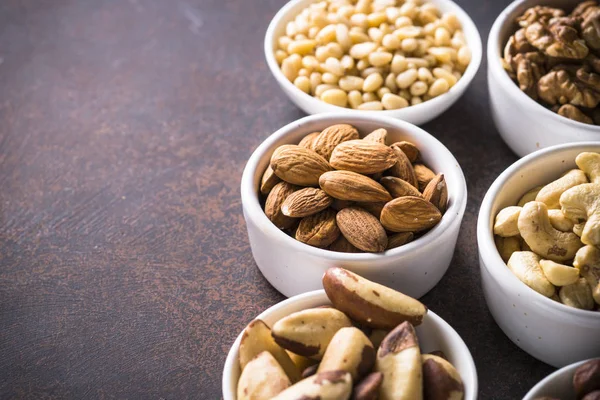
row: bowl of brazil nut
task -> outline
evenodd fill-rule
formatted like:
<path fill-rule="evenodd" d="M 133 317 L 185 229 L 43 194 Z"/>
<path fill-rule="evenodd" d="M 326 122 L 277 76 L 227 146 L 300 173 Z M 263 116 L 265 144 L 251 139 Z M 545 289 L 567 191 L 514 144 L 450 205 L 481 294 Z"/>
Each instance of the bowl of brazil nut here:
<path fill-rule="evenodd" d="M 558 144 L 580 141 L 600 140 L 600 58 L 600 49 L 597 22 L 600 6 L 596 1 L 560 0 L 519 0 L 512 3 L 498 16 L 491 29 L 487 45 L 488 75 L 489 94 L 493 118 L 497 128 L 503 139 L 516 154 L 523 156 L 539 149 Z"/>
<path fill-rule="evenodd" d="M 416 126 L 396 119 L 368 114 L 337 113 L 309 116 L 289 124 L 271 135 L 254 151 L 244 170 L 241 182 L 241 197 L 252 253 L 261 272 L 276 289 L 288 297 L 320 288 L 322 275 L 329 267 L 339 266 L 418 298 L 434 287 L 444 274 L 451 262 L 466 204 L 466 183 L 461 169 L 453 155 L 435 138 Z"/>
<path fill-rule="evenodd" d="M 600 356 L 600 225 L 600 142 L 582 142 L 555 146 L 533 153 L 516 162 L 501 174 L 492 185 L 483 200 L 478 219 L 477 235 L 483 288 L 488 307 L 499 326 L 514 343 L 536 358 L 556 367 L 561 367 L 580 360 Z"/>
<path fill-rule="evenodd" d="M 600 399 L 600 359 L 591 359 L 571 364 L 560 369 L 549 375 L 533 387 L 525 396 L 522 400 L 596 400 Z"/>
<path fill-rule="evenodd" d="M 436 117 L 450 107 L 465 91 L 479 68 L 482 52 L 481 40 L 476 26 L 467 14 L 455 3 L 449 0 L 356 0 L 292 0 L 275 15 L 266 32 L 264 48 L 268 66 L 281 88 L 296 105 L 309 114 L 355 110 L 365 113 L 371 112 L 404 120 L 416 124 L 422 124 Z"/>
<path fill-rule="evenodd" d="M 475 365 L 467 346 L 453 328 L 417 300 L 341 268 L 331 268 L 323 275 L 322 284 L 323 289 L 295 296 L 273 306 L 256 317 L 236 339 L 228 354 L 223 371 L 222 389 L 224 400 L 319 398 L 323 400 L 370 399 L 440 399 L 473 400 L 477 398 L 477 375 Z"/>

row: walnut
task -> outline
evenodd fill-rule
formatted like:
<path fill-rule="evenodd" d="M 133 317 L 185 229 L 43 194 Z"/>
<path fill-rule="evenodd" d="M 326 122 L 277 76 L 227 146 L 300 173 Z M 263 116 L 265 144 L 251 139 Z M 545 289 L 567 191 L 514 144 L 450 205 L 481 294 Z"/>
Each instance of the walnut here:
<path fill-rule="evenodd" d="M 560 115 L 573 120 L 584 123 L 588 124 L 592 124 L 595 122 L 590 117 L 585 114 L 577 107 L 570 104 L 565 104 L 560 107 L 557 112 Z"/>
<path fill-rule="evenodd" d="M 551 18 L 561 17 L 565 15 L 564 11 L 560 9 L 544 6 L 538 6 L 540 5 L 529 8 L 525 11 L 521 16 L 517 18 L 517 21 L 521 27 L 526 27 L 530 25 L 535 22 L 540 22 L 546 25 Z"/>
<path fill-rule="evenodd" d="M 585 41 L 579 38 L 577 30 L 568 24 L 561 21 L 545 26 L 538 22 L 532 24 L 525 28 L 525 35 L 528 42 L 535 47 L 551 57 L 556 57 L 574 59 L 582 59 L 586 57 L 589 51 L 588 47 L 586 46 Z"/>
<path fill-rule="evenodd" d="M 590 11 L 585 14 L 582 24 L 581 22 L 581 34 L 587 45 L 591 48 L 596 50 L 600 50 L 600 7 L 595 7 L 591 8 L 587 10 Z"/>
<path fill-rule="evenodd" d="M 508 65 L 514 68 L 512 59 L 516 55 L 520 53 L 525 53 L 534 52 L 538 50 L 530 44 L 527 40 L 525 36 L 525 29 L 519 29 L 514 35 L 510 37 L 504 49 L 504 59 Z"/>
<path fill-rule="evenodd" d="M 518 53 L 513 59 L 512 70 L 516 72 L 516 78 L 519 84 L 519 88 L 529 96 L 537 100 L 537 83 L 543 74 L 543 64 L 544 60 L 542 54 L 535 52 L 530 52 L 528 53 Z"/>
<path fill-rule="evenodd" d="M 579 77 L 579 70 L 576 79 L 572 78 L 567 70 L 562 69 L 560 70 L 554 70 L 541 77 L 537 85 L 537 91 L 539 98 L 551 105 L 562 104 L 568 104 L 590 108 L 596 107 L 600 101 L 600 94 L 594 90 L 594 87 L 588 84 Z M 600 76 L 595 74 L 586 72 L 586 76 L 587 82 L 596 81 Z M 589 76 L 594 74 L 595 77 Z"/>
<path fill-rule="evenodd" d="M 575 7 L 571 13 L 572 16 L 584 16 L 589 9 L 595 7 L 599 6 L 598 5 L 597 1 L 593 0 L 589 1 L 585 1 L 580 3 Z"/>

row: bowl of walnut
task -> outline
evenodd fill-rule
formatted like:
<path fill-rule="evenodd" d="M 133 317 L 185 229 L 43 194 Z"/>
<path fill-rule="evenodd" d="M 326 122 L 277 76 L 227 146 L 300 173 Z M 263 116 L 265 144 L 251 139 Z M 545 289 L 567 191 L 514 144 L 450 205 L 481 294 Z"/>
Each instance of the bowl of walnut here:
<path fill-rule="evenodd" d="M 393 118 L 364 114 L 337 113 L 309 116 L 293 122 L 276 131 L 255 150 L 245 167 L 241 183 L 241 197 L 251 250 L 257 265 L 267 280 L 279 291 L 288 297 L 320 288 L 322 275 L 330 266 L 342 267 L 417 298 L 421 297 L 436 285 L 450 265 L 466 205 L 467 193 L 465 179 L 459 164 L 447 148 L 430 134 L 411 124 Z"/>
<path fill-rule="evenodd" d="M 554 0 L 548 1 L 527 0 L 514 2 L 499 15 L 491 29 L 487 46 L 489 96 L 495 124 L 503 139 L 516 154 L 523 156 L 544 147 L 578 141 L 600 140 L 600 48 L 600 5 L 595 1 L 584 1 Z"/>

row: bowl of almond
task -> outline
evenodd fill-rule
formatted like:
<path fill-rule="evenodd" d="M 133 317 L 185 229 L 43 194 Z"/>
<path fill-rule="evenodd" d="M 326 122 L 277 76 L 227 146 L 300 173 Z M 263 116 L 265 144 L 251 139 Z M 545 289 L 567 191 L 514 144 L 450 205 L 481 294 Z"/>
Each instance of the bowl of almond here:
<path fill-rule="evenodd" d="M 457 332 L 446 322 L 417 300 L 341 268 L 330 268 L 323 276 L 322 289 L 298 295 L 272 306 L 249 323 L 236 339 L 229 352 L 223 370 L 222 388 L 224 400 L 269 399 L 355 399 L 359 400 L 382 399 L 476 399 L 478 385 L 476 368 L 469 350 Z"/>
<path fill-rule="evenodd" d="M 414 125 L 391 118 L 372 115 L 351 115 L 345 113 L 309 116 L 291 123 L 274 133 L 257 148 L 248 161 L 242 177 L 241 190 L 243 209 L 253 256 L 264 277 L 283 295 L 291 296 L 320 288 L 321 277 L 329 267 L 340 266 L 418 298 L 433 288 L 445 273 L 451 261 L 466 204 L 467 192 L 464 176 L 457 161 L 447 148 L 431 135 Z"/>

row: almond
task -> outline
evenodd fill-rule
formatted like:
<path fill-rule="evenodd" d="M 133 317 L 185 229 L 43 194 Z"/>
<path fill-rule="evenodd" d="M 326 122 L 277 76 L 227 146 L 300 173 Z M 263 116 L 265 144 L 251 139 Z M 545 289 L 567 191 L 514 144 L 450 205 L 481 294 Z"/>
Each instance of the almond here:
<path fill-rule="evenodd" d="M 448 197 L 448 192 L 446 183 L 443 174 L 438 174 L 430 181 L 424 190 L 423 197 L 434 205 L 439 209 L 441 213 L 444 213 L 446 209 Z"/>
<path fill-rule="evenodd" d="M 297 145 L 284 145 L 275 150 L 271 159 L 271 166 L 275 174 L 284 181 L 294 184 L 304 186 L 314 186 L 318 185 L 320 175 L 333 169 L 325 159 L 313 151 Z"/>
<path fill-rule="evenodd" d="M 346 200 L 335 199 L 334 197 L 334 200 L 331 206 L 331 207 L 337 211 L 339 211 L 344 208 L 351 206 L 355 204 L 355 202 Z"/>
<path fill-rule="evenodd" d="M 292 227 L 296 221 L 295 219 L 284 215 L 281 210 L 281 206 L 287 197 L 299 188 L 296 186 L 286 182 L 281 182 L 276 184 L 270 192 L 265 203 L 265 215 L 280 229 L 287 229 Z"/>
<path fill-rule="evenodd" d="M 351 140 L 339 144 L 333 151 L 331 155 L 330 162 L 334 169 L 351 171 L 364 174 L 372 174 L 386 170 L 395 165 L 397 161 L 397 157 L 394 152 L 390 147 L 378 143 L 361 140 Z"/>
<path fill-rule="evenodd" d="M 416 175 L 412 165 L 410 161 L 403 151 L 396 145 L 392 145 L 391 148 L 395 155 L 397 161 L 388 171 L 390 175 L 397 177 L 407 182 L 413 186 L 418 188 L 418 183 Z"/>
<path fill-rule="evenodd" d="M 402 141 L 392 144 L 400 148 L 405 154 L 408 158 L 411 163 L 414 163 L 419 157 L 420 153 L 417 147 L 412 142 L 406 141 Z"/>
<path fill-rule="evenodd" d="M 299 143 L 298 145 L 305 148 L 310 149 L 314 149 L 312 147 L 315 140 L 320 133 L 320 132 L 316 131 L 318 132 L 313 132 L 304 137 Z"/>
<path fill-rule="evenodd" d="M 280 178 L 275 175 L 270 165 L 269 165 L 265 171 L 263 175 L 261 180 L 260 191 L 263 195 L 268 195 L 275 185 L 281 181 Z"/>
<path fill-rule="evenodd" d="M 422 164 L 414 164 L 413 167 L 417 179 L 419 191 L 423 192 L 427 185 L 436 175 L 431 169 Z"/>
<path fill-rule="evenodd" d="M 388 202 L 364 202 L 359 204 L 360 207 L 363 208 L 374 216 L 378 219 L 379 219 L 384 206 Z"/>
<path fill-rule="evenodd" d="M 416 232 L 426 230 L 436 225 L 441 220 L 441 213 L 435 206 L 423 198 L 412 196 L 407 196 L 394 199 L 386 204 L 382 211 L 380 219 L 382 224 L 387 230 L 395 232 Z"/>
<path fill-rule="evenodd" d="M 387 237 L 384 229 L 379 220 L 362 208 L 356 207 L 348 207 L 338 212 L 336 219 L 340 230 L 344 236 L 351 244 L 360 249 L 367 252 L 380 252 L 384 251 L 387 245 Z"/>
<path fill-rule="evenodd" d="M 295 238 L 300 241 L 309 245 L 323 248 L 328 246 L 338 238 L 340 231 L 336 222 L 336 212 L 331 209 L 327 209 L 316 214 L 306 217 L 301 220 L 295 235 Z"/>
<path fill-rule="evenodd" d="M 391 249 L 396 248 L 408 243 L 413 240 L 414 236 L 413 232 L 401 232 L 392 235 L 388 237 L 388 243 L 387 250 Z"/>
<path fill-rule="evenodd" d="M 336 199 L 365 202 L 387 201 L 391 200 L 390 194 L 386 191 L 384 187 L 375 181 L 363 175 L 349 171 L 329 171 L 320 176 L 319 183 L 320 187 L 328 194 Z"/>
<path fill-rule="evenodd" d="M 422 197 L 421 193 L 420 193 L 416 187 L 405 181 L 403 179 L 392 176 L 387 176 L 380 179 L 380 182 L 394 198 L 406 196 L 411 196 Z"/>
<path fill-rule="evenodd" d="M 358 253 L 362 251 L 360 250 L 353 245 L 342 235 L 341 235 L 329 246 L 328 250 L 332 251 L 348 253 Z"/>
<path fill-rule="evenodd" d="M 289 195 L 283 203 L 281 209 L 283 215 L 296 218 L 301 217 L 305 217 L 321 211 L 329 207 L 333 203 L 333 198 L 326 194 L 323 190 L 309 187 L 297 191 Z"/>
<path fill-rule="evenodd" d="M 387 137 L 387 130 L 383 128 L 379 128 L 370 133 L 363 138 L 363 140 L 368 141 L 370 141 L 386 145 Z"/>
<path fill-rule="evenodd" d="M 334 148 L 341 143 L 346 141 L 359 139 L 359 135 L 357 129 L 348 124 L 336 124 L 326 128 L 316 137 L 312 143 L 312 149 L 327 160 L 329 160 Z"/>

